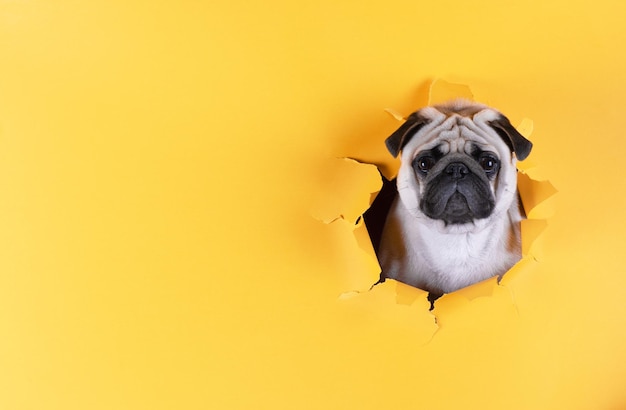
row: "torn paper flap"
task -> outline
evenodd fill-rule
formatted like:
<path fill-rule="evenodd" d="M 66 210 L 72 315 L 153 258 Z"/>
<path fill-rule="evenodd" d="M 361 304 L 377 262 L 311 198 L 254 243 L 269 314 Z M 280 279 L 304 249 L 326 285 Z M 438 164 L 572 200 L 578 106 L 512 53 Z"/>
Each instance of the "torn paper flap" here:
<path fill-rule="evenodd" d="M 370 289 L 374 283 L 378 282 L 381 270 L 377 259 L 374 254 L 373 250 L 364 250 L 363 247 L 367 248 L 367 244 L 363 243 L 369 239 L 364 237 L 360 227 L 340 218 L 331 223 L 326 225 L 329 232 L 330 243 L 328 245 L 334 254 L 339 255 L 337 259 L 337 269 L 341 273 L 339 279 L 342 291 L 351 292 L 349 291 L 364 292 Z"/>
<path fill-rule="evenodd" d="M 428 105 L 433 105 L 445 103 L 451 100 L 458 99 L 466 99 L 472 101 L 474 100 L 474 96 L 471 90 L 467 85 L 450 83 L 441 79 L 436 79 L 430 84 L 429 92 Z"/>
<path fill-rule="evenodd" d="M 540 181 L 533 179 L 528 175 L 524 173 L 518 173 L 518 186 L 524 209 L 528 218 L 539 219 L 544 219 L 552 216 L 554 209 L 550 204 L 543 204 L 557 192 L 556 188 L 548 181 Z M 538 207 L 542 204 L 541 208 Z"/>
<path fill-rule="evenodd" d="M 388 280 L 365 292 L 348 292 L 339 297 L 339 302 L 346 307 L 351 307 L 362 312 L 369 322 L 373 323 L 384 322 L 386 326 L 403 329 L 412 335 L 412 340 L 419 344 L 425 344 L 429 342 L 438 329 L 437 321 L 433 314 L 429 311 L 430 303 L 427 299 L 427 292 L 403 284 L 392 280 Z M 406 300 L 402 303 L 397 303 L 397 294 L 400 287 L 416 296 L 410 301 Z"/>
<path fill-rule="evenodd" d="M 402 122 L 406 119 L 402 114 L 395 110 L 390 108 L 386 108 L 384 111 L 386 112 L 397 121 Z"/>
<path fill-rule="evenodd" d="M 375 165 L 361 163 L 349 158 L 329 159 L 323 168 L 320 168 L 322 182 L 310 211 L 312 216 L 325 223 L 329 223 L 339 218 L 344 219 L 351 223 L 356 223 L 358 218 L 369 208 L 372 195 L 380 190 L 382 183 L 380 173 Z"/>
<path fill-rule="evenodd" d="M 538 238 L 547 226 L 547 221 L 543 219 L 528 219 L 521 221 L 522 256 L 530 255 L 538 259 L 541 253 L 540 250 L 540 246 L 538 242 Z"/>

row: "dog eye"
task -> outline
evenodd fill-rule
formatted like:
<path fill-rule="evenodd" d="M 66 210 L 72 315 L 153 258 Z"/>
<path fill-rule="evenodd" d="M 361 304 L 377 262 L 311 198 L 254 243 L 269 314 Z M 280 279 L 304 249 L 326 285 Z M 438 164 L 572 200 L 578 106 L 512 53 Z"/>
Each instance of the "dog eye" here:
<path fill-rule="evenodd" d="M 417 158 L 417 159 L 415 163 L 417 167 L 417 169 L 423 173 L 427 173 L 435 164 L 435 160 L 432 156 L 427 155 Z"/>
<path fill-rule="evenodd" d="M 491 174 L 496 172 L 498 168 L 499 164 L 498 160 L 493 156 L 491 155 L 485 155 L 480 157 L 479 161 L 478 161 L 480 166 L 484 169 L 487 174 Z"/>

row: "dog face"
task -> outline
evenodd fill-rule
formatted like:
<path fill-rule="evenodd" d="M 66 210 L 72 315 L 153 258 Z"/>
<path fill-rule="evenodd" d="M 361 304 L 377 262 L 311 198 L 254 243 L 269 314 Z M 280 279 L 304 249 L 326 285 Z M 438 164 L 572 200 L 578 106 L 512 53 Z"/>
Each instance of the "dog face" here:
<path fill-rule="evenodd" d="M 382 271 L 382 278 L 391 278 L 428 291 L 433 295 L 441 295 L 506 272 L 521 258 L 520 223 L 524 216 L 518 200 L 516 161 L 526 159 L 533 145 L 514 129 L 507 118 L 497 111 L 483 105 L 465 101 L 456 101 L 450 104 L 424 108 L 412 114 L 403 125 L 386 140 L 387 147 L 394 156 L 400 155 L 401 163 L 396 182 L 398 196 L 393 199 L 385 220 L 377 252 Z"/>
<path fill-rule="evenodd" d="M 495 218 L 502 217 L 516 200 L 516 159 L 524 160 L 529 154 L 533 144 L 514 129 L 507 118 L 497 111 L 481 104 L 464 101 L 456 101 L 451 104 L 424 108 L 412 114 L 403 125 L 385 141 L 389 151 L 395 156 L 401 153 L 401 164 L 397 180 L 397 185 L 400 198 L 409 213 L 422 223 L 447 232 L 469 232 L 479 230 Z"/>

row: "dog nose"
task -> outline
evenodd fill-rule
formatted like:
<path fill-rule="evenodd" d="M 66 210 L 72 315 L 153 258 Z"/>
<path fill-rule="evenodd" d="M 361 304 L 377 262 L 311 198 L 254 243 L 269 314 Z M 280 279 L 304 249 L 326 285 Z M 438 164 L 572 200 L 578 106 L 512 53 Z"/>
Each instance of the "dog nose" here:
<path fill-rule="evenodd" d="M 453 179 L 462 179 L 465 175 L 469 173 L 469 170 L 466 165 L 460 162 L 454 162 L 447 165 L 445 169 L 445 173 Z"/>

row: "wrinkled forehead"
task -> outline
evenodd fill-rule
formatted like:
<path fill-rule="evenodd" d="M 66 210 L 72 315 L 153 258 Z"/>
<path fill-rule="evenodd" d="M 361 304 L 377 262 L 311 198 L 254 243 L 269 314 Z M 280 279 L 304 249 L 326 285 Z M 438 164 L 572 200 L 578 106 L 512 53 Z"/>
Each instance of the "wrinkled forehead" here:
<path fill-rule="evenodd" d="M 432 118 L 431 123 L 419 132 L 405 147 L 405 151 L 412 152 L 415 156 L 418 152 L 436 148 L 444 154 L 453 153 L 465 153 L 469 154 L 478 148 L 484 150 L 491 146 L 490 142 L 493 138 L 479 126 L 475 123 L 472 116 L 466 116 L 453 112 L 448 112 L 444 113 L 438 110 L 425 110 L 424 114 Z"/>

